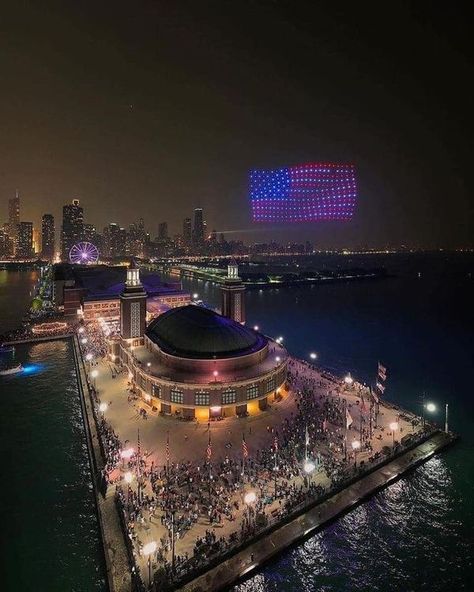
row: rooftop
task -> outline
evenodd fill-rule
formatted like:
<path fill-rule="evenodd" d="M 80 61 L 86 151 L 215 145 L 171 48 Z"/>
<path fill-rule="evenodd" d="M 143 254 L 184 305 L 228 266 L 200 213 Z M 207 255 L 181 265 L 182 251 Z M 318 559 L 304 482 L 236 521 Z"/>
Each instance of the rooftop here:
<path fill-rule="evenodd" d="M 262 349 L 267 344 L 267 339 L 259 333 L 245 326 L 204 307 L 193 305 L 189 305 L 170 310 L 161 315 L 151 322 L 146 331 L 146 336 L 157 345 L 166 353 L 180 357 L 196 359 L 218 359 L 235 357 L 245 355 Z"/>

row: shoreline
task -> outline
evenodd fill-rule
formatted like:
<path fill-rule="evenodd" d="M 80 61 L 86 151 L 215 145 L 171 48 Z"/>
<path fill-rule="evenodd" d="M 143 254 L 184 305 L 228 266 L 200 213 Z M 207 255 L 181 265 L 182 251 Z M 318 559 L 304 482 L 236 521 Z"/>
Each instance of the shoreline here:
<path fill-rule="evenodd" d="M 132 590 L 129 561 L 123 533 L 113 491 L 106 491 L 104 496 L 100 490 L 101 472 L 104 466 L 104 461 L 98 433 L 96 427 L 96 421 L 93 411 L 93 403 L 87 380 L 82 356 L 77 336 L 72 336 L 75 366 L 84 425 L 96 505 L 101 539 L 106 567 L 107 580 L 109 592 L 128 592 Z"/>
<path fill-rule="evenodd" d="M 457 441 L 459 436 L 438 430 L 413 443 L 378 465 L 365 471 L 318 501 L 308 503 L 255 537 L 241 548 L 236 549 L 210 562 L 209 568 L 163 589 L 191 592 L 217 592 L 228 588 L 253 574 L 266 563 L 293 546 L 324 528 L 418 466 Z M 65 335 L 21 340 L 15 343 L 32 343 L 51 340 L 72 339 L 75 367 L 84 426 L 100 533 L 106 568 L 108 587 L 109 592 L 129 592 L 137 589 L 132 581 L 130 560 L 113 487 L 109 487 L 104 497 L 100 491 L 101 475 L 104 462 L 94 411 L 94 403 L 87 379 L 84 363 L 77 335 Z"/>
<path fill-rule="evenodd" d="M 350 511 L 425 462 L 435 455 L 454 444 L 459 438 L 454 434 L 438 431 L 427 436 L 422 442 L 402 451 L 393 458 L 353 479 L 351 483 L 343 486 L 338 492 L 330 494 L 323 500 L 312 504 L 296 513 L 266 533 L 262 534 L 243 548 L 196 577 L 172 589 L 187 592 L 217 592 L 228 589 L 251 576 L 265 564 L 325 528 Z"/>

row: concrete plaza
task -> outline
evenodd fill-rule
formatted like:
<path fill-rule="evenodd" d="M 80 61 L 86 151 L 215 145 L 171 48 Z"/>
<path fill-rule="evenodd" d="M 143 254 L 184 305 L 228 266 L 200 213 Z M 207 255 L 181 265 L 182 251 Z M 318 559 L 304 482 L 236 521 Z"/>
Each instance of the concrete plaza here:
<path fill-rule="evenodd" d="M 291 371 L 293 376 L 291 390 L 282 393 L 281 401 L 273 401 L 266 411 L 243 418 L 232 417 L 219 421 L 197 420 L 192 422 L 182 421 L 173 416 L 164 416 L 152 411 L 145 399 L 132 394 L 127 369 L 121 369 L 104 358 L 93 367 L 98 373 L 94 379 L 100 401 L 108 405 L 103 415 L 125 447 L 137 450 L 139 433 L 141 454 L 146 458 L 146 467 L 164 467 L 166 463 L 166 443 L 169 438 L 170 463 L 192 462 L 199 464 L 205 461 L 209 437 L 212 444 L 212 463 L 216 465 L 228 457 L 239 462 L 242 458 L 242 440 L 244 436 L 251 458 L 255 451 L 272 447 L 275 431 L 280 432 L 285 421 L 298 414 L 296 391 L 304 388 L 308 396 L 319 398 L 345 399 L 352 423 L 347 432 L 347 444 L 349 460 L 353 460 L 351 443 L 359 441 L 361 416 L 367 412 L 368 399 L 362 404 L 360 385 L 349 385 L 326 378 L 313 366 L 293 359 Z M 218 524 L 211 524 L 207 515 L 203 513 L 175 542 L 176 556 L 193 555 L 196 540 L 205 535 L 206 531 L 213 530 L 217 537 L 228 537 L 234 532 L 239 533 L 246 514 L 244 495 L 250 489 L 258 491 L 258 496 L 266 498 L 265 514 L 270 515 L 281 506 L 281 499 L 274 499 L 274 478 L 259 481 L 259 487 L 243 480 L 228 502 L 235 508 L 230 519 L 225 519 Z M 371 439 L 372 451 L 359 451 L 356 459 L 358 464 L 407 435 L 422 428 L 412 425 L 413 418 L 381 401 L 377 423 Z M 162 522 L 163 510 L 155 507 L 152 513 L 145 509 L 142 519 L 134 524 L 136 557 L 143 574 L 147 573 L 146 559 L 140 553 L 141 547 L 151 541 L 156 541 L 159 546 L 166 548 L 165 556 L 171 560 L 169 530 Z M 332 456 L 341 460 L 344 454 L 340 448 L 312 441 L 308 451 L 309 458 Z M 326 489 L 332 484 L 323 464 L 312 476 L 312 482 Z M 125 472 L 135 470 L 125 462 L 115 472 L 115 482 L 122 484 Z M 335 436 L 344 433 L 344 428 L 329 424 L 326 429 Z M 294 476 L 290 482 L 300 488 L 305 481 L 302 476 Z M 147 481 L 142 493 L 151 497 L 155 494 Z M 397 431 L 394 435 L 389 427 L 392 422 L 397 422 Z M 107 496 L 115 495 L 114 484 L 109 487 Z M 130 486 L 136 489 L 136 478 Z M 146 420 L 141 410 L 146 410 Z M 159 567 L 155 561 L 152 568 Z"/>

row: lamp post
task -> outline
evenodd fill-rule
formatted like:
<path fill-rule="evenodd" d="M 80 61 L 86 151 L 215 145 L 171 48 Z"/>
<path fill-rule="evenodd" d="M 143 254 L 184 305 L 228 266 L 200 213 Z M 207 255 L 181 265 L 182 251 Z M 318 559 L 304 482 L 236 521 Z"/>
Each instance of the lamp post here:
<path fill-rule="evenodd" d="M 308 485 L 308 489 L 310 487 L 312 474 L 316 467 L 314 463 L 312 461 L 306 460 L 305 461 L 303 467 L 303 469 L 307 476 L 308 482 L 307 480 Z"/>
<path fill-rule="evenodd" d="M 96 379 L 98 375 L 99 374 L 97 370 L 93 370 L 91 373 L 91 377 L 93 380 L 93 384 L 94 390 L 96 387 Z"/>
<path fill-rule="evenodd" d="M 395 432 L 399 429 L 399 425 L 398 422 L 393 422 L 389 424 L 389 427 L 392 431 L 392 448 L 396 447 L 395 446 Z"/>
<path fill-rule="evenodd" d="M 151 584 L 151 558 L 152 554 L 156 552 L 157 546 L 157 545 L 156 541 L 152 541 L 146 544 L 145 544 L 142 550 L 143 556 L 147 557 L 148 567 L 148 585 L 150 588 Z"/>
<path fill-rule="evenodd" d="M 249 526 L 250 526 L 251 518 L 251 506 L 255 503 L 257 499 L 257 494 L 253 491 L 248 491 L 244 496 L 244 501 L 247 507 L 248 517 Z"/>
<path fill-rule="evenodd" d="M 259 331 L 259 327 L 260 326 L 256 325 L 253 327 L 254 331 Z"/>
<path fill-rule="evenodd" d="M 350 373 L 347 373 L 349 374 L 345 376 L 344 381 L 347 386 L 351 386 L 352 385 L 354 381 Z"/>
<path fill-rule="evenodd" d="M 101 413 L 105 413 L 107 411 L 108 405 L 106 402 L 101 402 L 99 406 L 99 410 Z"/>
<path fill-rule="evenodd" d="M 354 452 L 354 467 L 357 467 L 357 453 L 361 446 L 361 444 L 359 440 L 353 440 L 351 445 Z"/>
<path fill-rule="evenodd" d="M 312 351 L 309 355 L 310 359 L 312 360 L 316 360 L 318 356 L 317 357 L 317 353 L 313 352 Z"/>
<path fill-rule="evenodd" d="M 217 382 L 217 378 L 219 373 L 217 372 L 219 371 L 215 370 L 213 371 L 214 381 L 215 382 Z"/>
<path fill-rule="evenodd" d="M 445 433 L 448 433 L 448 403 L 446 403 L 445 406 Z"/>
<path fill-rule="evenodd" d="M 172 553 L 171 564 L 172 572 L 176 571 L 175 570 L 175 509 L 172 509 L 171 514 L 172 519 L 171 522 L 171 526 L 172 542 L 171 549 Z"/>
<path fill-rule="evenodd" d="M 124 475 L 124 479 L 127 484 L 127 505 L 129 500 L 129 496 L 130 484 L 132 483 L 133 479 L 133 473 L 129 471 L 127 471 Z"/>

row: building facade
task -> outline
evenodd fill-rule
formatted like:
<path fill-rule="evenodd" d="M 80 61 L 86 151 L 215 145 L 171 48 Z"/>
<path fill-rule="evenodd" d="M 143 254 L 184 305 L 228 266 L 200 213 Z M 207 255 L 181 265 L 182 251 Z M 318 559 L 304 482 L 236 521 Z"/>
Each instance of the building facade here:
<path fill-rule="evenodd" d="M 50 261 L 54 260 L 55 250 L 55 230 L 54 219 L 53 215 L 49 214 L 45 214 L 42 216 L 41 239 L 41 254 L 43 259 Z"/>
<path fill-rule="evenodd" d="M 83 240 L 84 222 L 83 208 L 80 205 L 79 200 L 74 199 L 71 204 L 67 204 L 63 206 L 63 219 L 61 233 L 61 257 L 62 261 L 68 261 L 69 253 L 73 245 Z"/>
<path fill-rule="evenodd" d="M 221 287 L 221 311 L 223 316 L 230 318 L 239 323 L 244 323 L 246 318 L 245 315 L 245 288 L 238 274 L 238 264 L 234 261 L 231 262 L 228 266 L 228 273 Z"/>
<path fill-rule="evenodd" d="M 23 222 L 23 221 L 18 224 L 18 239 L 16 255 L 19 258 L 31 258 L 34 256 L 33 243 L 33 222 Z"/>

